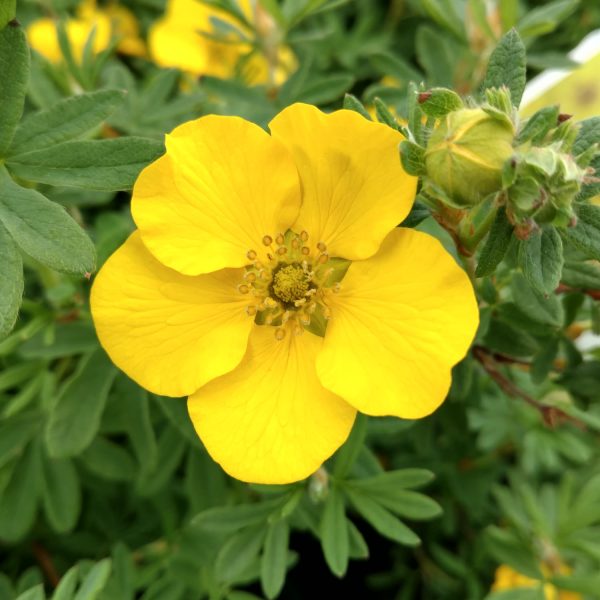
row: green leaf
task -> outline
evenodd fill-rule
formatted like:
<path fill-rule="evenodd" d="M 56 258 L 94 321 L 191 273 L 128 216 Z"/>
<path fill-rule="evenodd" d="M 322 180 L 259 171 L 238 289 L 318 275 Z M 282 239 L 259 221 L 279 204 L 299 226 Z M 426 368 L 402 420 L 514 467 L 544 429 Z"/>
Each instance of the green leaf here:
<path fill-rule="evenodd" d="M 347 93 L 344 95 L 343 108 L 347 110 L 351 110 L 360 114 L 368 120 L 372 120 L 370 115 L 364 106 L 362 102 L 352 94 Z"/>
<path fill-rule="evenodd" d="M 326 104 L 336 100 L 351 88 L 354 82 L 354 75 L 340 73 L 312 79 L 302 90 L 295 101 L 311 104 Z"/>
<path fill-rule="evenodd" d="M 345 512 L 344 499 L 339 489 L 334 485 L 330 490 L 325 502 L 324 508 L 320 525 L 320 538 L 323 551 L 327 564 L 332 572 L 338 577 L 343 577 L 347 570 L 349 558 L 349 534 Z"/>
<path fill-rule="evenodd" d="M 26 449 L 13 470 L 11 479 L 4 490 L 0 503 L 0 538 L 5 542 L 15 542 L 24 537 L 32 525 L 35 517 L 39 494 L 41 480 L 39 447 L 36 447 L 35 443 L 31 443 Z"/>
<path fill-rule="evenodd" d="M 125 92 L 117 90 L 104 90 L 95 92 L 77 95 L 60 101 L 47 110 L 35 113 L 27 117 L 19 124 L 7 155 L 14 157 L 27 152 L 49 148 L 66 141 L 81 136 L 102 123 L 122 102 L 125 96 Z"/>
<path fill-rule="evenodd" d="M 334 465 L 332 473 L 337 478 L 343 478 L 349 473 L 363 446 L 368 426 L 368 416 L 358 413 L 356 419 L 349 437 L 340 450 L 336 453 Z"/>
<path fill-rule="evenodd" d="M 355 559 L 365 559 L 369 557 L 369 548 L 364 538 L 353 522 L 346 518 L 346 523 L 348 528 L 349 540 L 349 557 Z"/>
<path fill-rule="evenodd" d="M 157 444 L 151 421 L 148 394 L 145 390 L 121 374 L 116 381 L 114 393 L 118 398 L 123 407 L 123 412 L 128 424 L 127 434 L 131 440 L 132 446 L 139 463 L 144 468 L 151 468 L 155 465 L 157 457 Z"/>
<path fill-rule="evenodd" d="M 374 100 L 374 103 L 376 111 L 377 120 L 382 123 L 397 131 L 401 130 L 400 129 L 396 119 L 387 106 L 380 98 L 376 97 Z"/>
<path fill-rule="evenodd" d="M 526 80 L 526 64 L 525 47 L 519 35 L 515 29 L 511 29 L 502 38 L 490 57 L 483 88 L 500 88 L 505 85 L 511 92 L 511 99 L 514 106 L 519 107 Z"/>
<path fill-rule="evenodd" d="M 434 474 L 430 470 L 415 468 L 409 468 L 392 471 L 388 471 L 366 479 L 352 480 L 353 485 L 363 486 L 369 490 L 372 495 L 383 493 L 390 489 L 401 489 L 421 487 L 431 482 L 434 478 Z"/>
<path fill-rule="evenodd" d="M 58 458 L 77 455 L 91 443 L 100 426 L 100 421 L 109 391 L 116 373 L 116 369 L 102 350 L 99 348 L 82 359 L 77 370 L 63 387 L 50 414 L 45 433 L 46 443 L 50 456 Z"/>
<path fill-rule="evenodd" d="M 91 443 L 79 456 L 82 463 L 89 471 L 102 478 L 113 481 L 130 481 L 134 478 L 136 471 L 135 464 L 129 453 L 121 446 L 98 435 Z"/>
<path fill-rule="evenodd" d="M 29 78 L 29 71 L 30 55 L 24 31 L 18 23 L 14 22 L 0 30 L 0 157 L 4 156 L 11 143 L 14 133 L 23 113 L 25 96 Z M 8 6 L 0 14 L 1 19 L 14 8 L 11 1 Z"/>
<path fill-rule="evenodd" d="M 42 583 L 32 588 L 19 595 L 15 600 L 45 600 L 46 597 L 44 591 L 44 587 Z"/>
<path fill-rule="evenodd" d="M 423 112 L 429 117 L 440 118 L 451 112 L 461 109 L 464 105 L 459 95 L 455 92 L 446 88 L 432 88 L 421 95 L 420 105 Z"/>
<path fill-rule="evenodd" d="M 107 558 L 94 565 L 84 578 L 81 586 L 74 598 L 74 600 L 95 600 L 106 585 L 111 569 L 111 560 Z"/>
<path fill-rule="evenodd" d="M 420 493 L 399 488 L 395 483 L 393 477 L 387 478 L 383 474 L 375 477 L 351 481 L 347 483 L 353 489 L 375 501 L 399 516 L 417 520 L 427 520 L 439 516 L 442 512 L 440 506 L 430 498 Z"/>
<path fill-rule="evenodd" d="M 6 163 L 10 170 L 16 175 L 26 180 L 58 186 L 70 186 L 103 191 L 131 190 L 140 171 L 164 152 L 163 143 L 144 138 L 134 136 L 105 140 L 68 141 L 42 150 L 30 152 L 9 158 Z"/>
<path fill-rule="evenodd" d="M 570 261 L 566 261 L 563 267 L 561 282 L 570 287 L 584 290 L 588 289 L 595 290 L 600 289 L 600 266 L 593 263 Z"/>
<path fill-rule="evenodd" d="M 537 322 L 549 325 L 553 327 L 561 327 L 564 319 L 564 311 L 561 303 L 557 296 L 553 293 L 546 296 L 530 286 L 524 276 L 518 273 L 513 276 L 511 283 L 512 294 L 514 301 L 521 311 L 531 319 Z"/>
<path fill-rule="evenodd" d="M 232 583 L 236 581 L 239 576 L 250 567 L 257 558 L 265 535 L 263 526 L 247 528 L 233 535 L 223 546 L 217 555 L 215 565 L 215 574 L 218 580 L 222 582 Z"/>
<path fill-rule="evenodd" d="M 54 592 L 51 600 L 72 600 L 77 584 L 79 577 L 79 566 L 75 565 L 68 570 L 61 578 L 59 583 Z"/>
<path fill-rule="evenodd" d="M 95 249 L 89 238 L 67 213 L 64 208 L 52 202 L 35 190 L 23 188 L 15 183 L 4 168 L 0 166 L 0 221 L 20 248 L 31 257 L 52 268 L 64 272 L 82 274 L 92 272 L 95 266 Z"/>
<path fill-rule="evenodd" d="M 558 0 L 533 9 L 525 12 L 524 17 L 518 22 L 518 30 L 523 37 L 531 37 L 543 35 L 551 32 L 568 16 L 574 11 L 579 3 L 578 0 Z"/>
<path fill-rule="evenodd" d="M 400 156 L 403 167 L 408 174 L 418 176 L 426 174 L 425 157 L 425 149 L 417 144 L 407 140 L 403 140 L 400 144 Z"/>
<path fill-rule="evenodd" d="M 42 500 L 43 508 L 49 523 L 54 530 L 59 533 L 64 533 L 72 530 L 78 520 L 81 509 L 81 491 L 76 470 L 71 461 L 67 459 L 54 459 L 46 458 L 42 463 L 43 481 Z"/>
<path fill-rule="evenodd" d="M 540 142 L 549 131 L 558 125 L 559 106 L 550 106 L 542 108 L 528 119 L 518 135 L 515 144 L 521 144 L 530 140 L 536 143 Z"/>
<path fill-rule="evenodd" d="M 452 86 L 453 73 L 456 66 L 452 58 L 454 46 L 447 40 L 445 36 L 441 35 L 439 30 L 427 25 L 418 27 L 415 44 L 417 59 L 426 71 L 428 84 L 433 85 L 449 87 Z M 411 124 L 410 130 L 414 133 L 414 129 Z M 417 142 L 421 140 L 416 135 Z"/>
<path fill-rule="evenodd" d="M 24 286 L 23 267 L 21 255 L 17 247 L 4 227 L 0 223 L 0 263 L 1 267 L 0 272 L 0 339 L 4 338 L 12 329 L 17 319 L 19 309 L 21 304 Z"/>
<path fill-rule="evenodd" d="M 451 32 L 460 39 L 464 39 L 465 36 L 464 25 L 456 10 L 456 3 L 452 0 L 422 0 L 421 3 L 422 6 L 432 19 L 444 28 Z"/>
<path fill-rule="evenodd" d="M 582 252 L 589 258 L 600 260 L 600 207 L 592 205 L 580 204 L 576 209 L 578 221 L 576 226 L 563 229 L 561 231 L 563 238 L 570 244 Z"/>
<path fill-rule="evenodd" d="M 364 494 L 347 489 L 347 493 L 350 500 L 354 507 L 363 518 L 372 525 L 374 529 L 383 536 L 404 545 L 411 546 L 416 546 L 420 544 L 420 538 L 390 512 L 374 500 Z"/>
<path fill-rule="evenodd" d="M 264 542 L 264 546 L 263 555 L 261 559 L 261 572 L 260 576 L 262 589 L 265 595 L 269 600 L 277 597 L 284 586 L 287 567 L 287 561 L 289 537 L 289 525 L 286 519 L 280 519 L 269 525 Z"/>
<path fill-rule="evenodd" d="M 192 525 L 203 528 L 208 531 L 231 532 L 263 522 L 282 504 L 280 497 L 269 501 L 264 501 L 254 504 L 240 504 L 233 507 L 221 507 L 209 509 L 198 514 L 192 521 Z"/>
<path fill-rule="evenodd" d="M 8 418 L 4 418 L 0 424 L 0 468 L 22 452 L 26 445 L 39 431 L 42 421 L 42 417 L 40 413 L 36 412 L 28 412 L 14 415 Z"/>
<path fill-rule="evenodd" d="M 10 21 L 15 18 L 16 10 L 16 0 L 3 0 L 0 3 L 0 29 L 4 28 L 6 24 Z"/>
<path fill-rule="evenodd" d="M 519 244 L 518 259 L 519 265 L 528 281 L 535 289 L 544 294 L 549 294 L 553 292 L 560 282 L 564 258 L 561 238 L 554 227 L 544 227 L 541 231 L 535 232 L 526 240 L 522 240 Z"/>
<path fill-rule="evenodd" d="M 93 351 L 99 346 L 92 324 L 84 321 L 66 323 L 52 324 L 38 332 L 19 347 L 19 355 L 25 358 L 38 358 L 51 360 L 75 355 Z"/>
<path fill-rule="evenodd" d="M 481 253 L 475 272 L 475 277 L 483 277 L 492 274 L 505 255 L 512 237 L 513 227 L 506 215 L 505 207 L 500 207 L 491 228 L 486 242 Z"/>
<path fill-rule="evenodd" d="M 584 152 L 595 144 L 600 144 L 600 116 L 596 116 L 582 121 L 578 123 L 579 129 L 575 142 L 572 149 L 572 154 L 576 156 Z"/>

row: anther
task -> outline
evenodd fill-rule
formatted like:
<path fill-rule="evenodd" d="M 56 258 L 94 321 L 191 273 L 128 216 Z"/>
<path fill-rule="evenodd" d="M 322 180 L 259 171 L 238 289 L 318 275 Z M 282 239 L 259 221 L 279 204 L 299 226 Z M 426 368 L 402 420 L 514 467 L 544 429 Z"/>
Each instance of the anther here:
<path fill-rule="evenodd" d="M 324 264 L 328 262 L 329 258 L 329 255 L 326 253 L 324 253 L 319 256 L 318 261 L 320 264 Z"/>
<path fill-rule="evenodd" d="M 283 314 L 282 319 L 282 324 L 285 324 L 289 320 L 291 316 L 291 312 L 286 310 Z"/>
<path fill-rule="evenodd" d="M 267 235 L 265 235 L 262 239 L 262 241 L 263 245 L 268 246 L 269 246 L 272 244 L 273 240 L 271 236 Z"/>
<path fill-rule="evenodd" d="M 247 294 L 249 292 L 249 288 L 248 286 L 244 284 L 240 284 L 239 286 L 238 284 L 238 291 L 243 294 Z"/>
<path fill-rule="evenodd" d="M 329 307 L 325 306 L 323 308 L 323 317 L 327 320 L 329 320 L 331 317 L 331 311 Z"/>
<path fill-rule="evenodd" d="M 324 253 L 326 251 L 327 247 L 325 243 L 321 241 L 317 243 L 317 248 L 320 252 Z"/>
<path fill-rule="evenodd" d="M 256 259 L 257 257 L 257 253 L 253 250 L 248 250 L 248 252 L 246 254 L 247 258 L 252 261 Z"/>
<path fill-rule="evenodd" d="M 285 255 L 287 252 L 287 247 L 283 246 L 282 246 L 277 249 L 277 254 L 283 256 L 281 255 Z"/>
<path fill-rule="evenodd" d="M 277 245 L 282 246 L 284 246 L 283 245 L 285 241 L 283 234 L 280 233 L 276 238 L 276 241 Z"/>
<path fill-rule="evenodd" d="M 301 240 L 297 239 L 299 238 L 294 238 L 293 240 L 292 238 L 291 244 L 292 248 L 296 250 L 300 248 L 301 244 Z"/>
<path fill-rule="evenodd" d="M 307 326 L 310 325 L 311 320 L 309 315 L 302 315 L 300 318 L 300 322 L 303 326 Z"/>
<path fill-rule="evenodd" d="M 300 325 L 295 325 L 293 329 L 294 334 L 297 336 L 301 335 L 304 331 L 303 327 L 299 326 Z"/>
<path fill-rule="evenodd" d="M 286 333 L 285 329 L 281 328 L 278 328 L 275 332 L 275 336 L 276 340 L 280 341 L 284 339 L 286 334 Z"/>
<path fill-rule="evenodd" d="M 244 279 L 250 283 L 252 283 L 256 281 L 256 274 L 253 272 L 248 272 L 244 275 Z"/>
<path fill-rule="evenodd" d="M 302 254 L 306 256 L 310 254 L 310 248 L 305 246 L 301 249 Z"/>
<path fill-rule="evenodd" d="M 246 307 L 246 313 L 248 316 L 252 316 L 256 315 L 257 311 L 257 307 L 253 305 L 250 305 Z"/>
<path fill-rule="evenodd" d="M 304 242 L 305 242 L 308 240 L 309 236 L 307 232 L 306 231 L 302 231 L 300 235 L 301 240 Z"/>

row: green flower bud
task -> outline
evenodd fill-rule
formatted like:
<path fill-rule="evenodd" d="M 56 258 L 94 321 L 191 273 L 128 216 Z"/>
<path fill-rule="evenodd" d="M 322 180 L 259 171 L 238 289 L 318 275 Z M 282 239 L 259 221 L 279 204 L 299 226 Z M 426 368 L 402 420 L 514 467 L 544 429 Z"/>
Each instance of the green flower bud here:
<path fill-rule="evenodd" d="M 464 109 L 449 113 L 432 133 L 425 154 L 425 163 L 428 177 L 438 186 L 457 204 L 463 206 L 476 205 L 488 195 L 501 189 L 502 185 L 502 169 L 505 162 L 513 153 L 512 143 L 515 134 L 511 123 L 490 116 L 483 109 Z"/>

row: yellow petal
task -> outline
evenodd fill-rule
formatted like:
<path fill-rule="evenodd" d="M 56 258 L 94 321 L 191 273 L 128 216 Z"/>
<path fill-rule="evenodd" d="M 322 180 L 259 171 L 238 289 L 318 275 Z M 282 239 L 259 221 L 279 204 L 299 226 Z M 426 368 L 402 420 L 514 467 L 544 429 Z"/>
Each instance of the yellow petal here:
<path fill-rule="evenodd" d="M 286 231 L 296 218 L 300 202 L 300 189 L 296 168 L 286 149 L 258 126 L 237 117 L 207 116 L 178 126 L 166 139 L 167 154 L 143 170 L 135 184 L 132 201 L 132 213 L 147 248 L 164 264 L 184 274 L 193 275 L 210 272 L 227 267 L 241 267 L 247 263 L 246 253 L 251 249 L 260 250 L 262 237 Z"/>
<path fill-rule="evenodd" d="M 230 371 L 238 365 L 244 354 L 253 320 L 245 314 L 245 302 L 235 287 L 243 278 L 243 271 L 230 269 L 211 274 L 194 277 L 184 276 L 163 266 L 146 249 L 136 231 L 108 260 L 97 275 L 91 292 L 91 310 L 99 340 L 115 364 L 139 384 L 155 393 L 171 396 L 180 396 L 190 394 L 212 379 Z"/>
<path fill-rule="evenodd" d="M 352 111 L 342 110 L 326 115 L 314 107 L 303 104 L 295 104 L 282 111 L 270 124 L 271 133 L 291 150 L 299 172 L 303 188 L 303 202 L 301 211 L 294 229 L 307 231 L 314 243 L 321 241 L 326 244 L 330 255 L 352 260 L 365 259 L 375 254 L 386 235 L 406 217 L 413 203 L 416 191 L 417 178 L 408 175 L 401 167 L 398 148 L 403 138 L 401 134 L 384 125 L 369 121 Z"/>
<path fill-rule="evenodd" d="M 435 238 L 415 230 L 400 228 L 392 231 L 384 241 L 378 254 L 369 260 L 352 263 L 341 283 L 341 292 L 331 296 L 331 318 L 326 331 L 323 348 L 317 360 L 317 372 L 323 385 L 345 399 L 359 410 L 371 415 L 393 415 L 405 418 L 420 418 L 434 411 L 444 400 L 451 381 L 450 370 L 465 354 L 474 336 L 478 323 L 478 310 L 472 286 L 467 276 Z"/>
<path fill-rule="evenodd" d="M 273 326 L 256 326 L 250 337 L 247 354 L 237 369 L 211 382 L 189 398 L 188 405 L 190 415 L 197 432 L 211 455 L 229 474 L 241 480 L 259 483 L 287 483 L 303 479 L 315 471 L 347 438 L 355 418 L 355 410 L 341 399 L 322 387 L 317 378 L 314 365 L 315 358 L 322 344 L 322 339 L 307 332 L 298 337 L 289 331 L 283 341 L 275 341 Z"/>

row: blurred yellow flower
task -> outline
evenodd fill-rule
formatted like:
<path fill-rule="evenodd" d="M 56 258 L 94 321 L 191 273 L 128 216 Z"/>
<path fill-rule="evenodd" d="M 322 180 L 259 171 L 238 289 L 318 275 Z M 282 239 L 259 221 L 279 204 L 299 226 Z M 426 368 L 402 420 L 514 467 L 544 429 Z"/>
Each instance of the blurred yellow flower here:
<path fill-rule="evenodd" d="M 249 0 L 239 0 L 238 5 L 248 22 L 254 23 L 264 39 L 269 39 L 268 47 L 263 51 L 254 51 L 250 40 L 239 36 L 250 36 L 248 29 L 229 14 L 195 0 L 168 0 L 165 16 L 154 24 L 149 31 L 149 46 L 153 58 L 158 65 L 165 67 L 173 67 L 196 76 L 205 75 L 227 78 L 234 76 L 239 63 L 242 67 L 241 72 L 247 82 L 253 84 L 273 83 L 280 84 L 296 69 L 297 63 L 295 57 L 289 47 L 280 44 L 270 38 L 277 33 L 272 18 L 258 5 Z M 204 33 L 216 38 L 207 37 Z"/>
<path fill-rule="evenodd" d="M 66 31 L 75 59 L 81 61 L 86 43 L 91 33 L 95 31 L 93 46 L 94 53 L 99 53 L 108 47 L 114 37 L 119 38 L 118 51 L 132 56 L 142 56 L 146 54 L 145 43 L 141 38 L 137 21 L 134 15 L 126 8 L 114 2 L 101 9 L 96 4 L 96 0 L 84 0 L 77 9 L 76 16 L 67 20 L 65 24 Z M 52 62 L 57 63 L 63 59 L 57 36 L 56 21 L 51 18 L 42 18 L 31 23 L 26 30 L 31 47 Z"/>
<path fill-rule="evenodd" d="M 600 68 L 600 29 L 588 35 L 570 54 L 570 58 L 581 65 L 571 70 L 559 69 L 548 69 L 530 81 L 525 90 L 520 111 L 523 116 L 530 116 L 541 108 L 553 104 L 559 104 L 561 112 L 574 115 L 575 120 L 581 120 L 598 115 L 600 111 L 600 79 L 598 75 Z"/>
<path fill-rule="evenodd" d="M 519 588 L 535 588 L 540 586 L 540 582 L 523 575 L 507 565 L 501 565 L 496 571 L 494 583 L 492 587 L 492 591 L 501 591 Z M 582 600 L 582 596 L 576 593 L 560 590 L 551 584 L 543 584 L 545 600 Z M 560 574 L 567 574 L 571 571 L 563 564 L 560 568 Z M 542 571 L 549 575 L 548 568 L 542 565 Z"/>
<path fill-rule="evenodd" d="M 407 216 L 415 197 L 417 179 L 404 172 L 398 159 L 399 132 L 344 109 L 328 115 L 309 105 L 295 104 L 282 111 L 270 124 L 271 136 L 258 126 L 237 117 L 208 116 L 180 125 L 166 139 L 166 154 L 142 171 L 133 190 L 132 211 L 138 229 L 109 259 L 96 277 L 91 296 L 92 313 L 101 343 L 117 366 L 151 392 L 171 396 L 189 395 L 188 406 L 193 424 L 212 457 L 235 478 L 253 482 L 284 483 L 307 478 L 345 441 L 357 412 L 414 419 L 431 414 L 443 401 L 451 383 L 451 368 L 465 355 L 478 325 L 478 308 L 470 280 L 436 238 L 411 229 L 395 227 Z"/>

